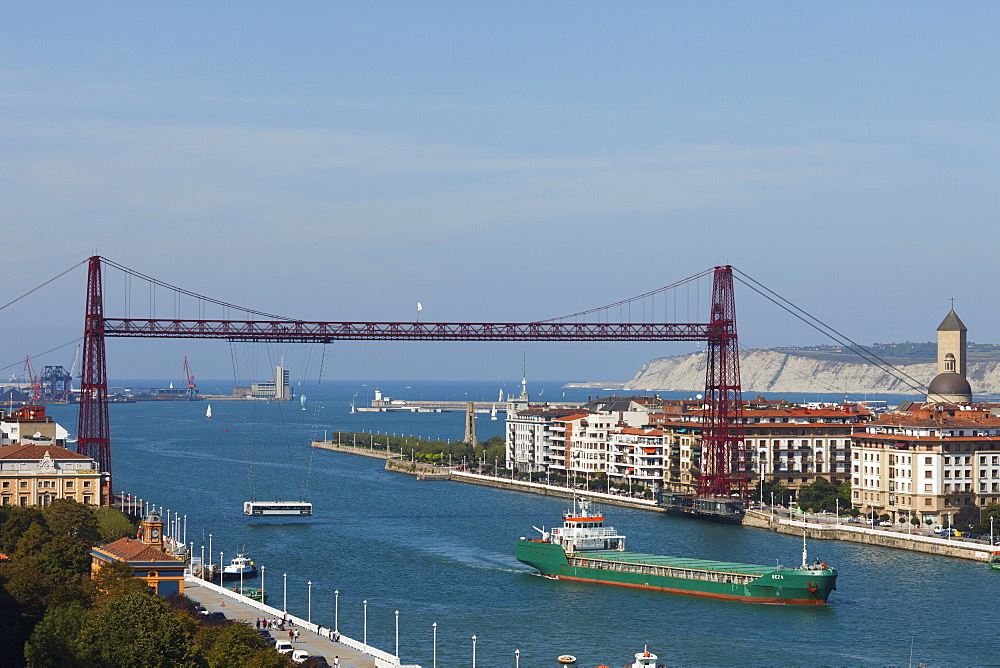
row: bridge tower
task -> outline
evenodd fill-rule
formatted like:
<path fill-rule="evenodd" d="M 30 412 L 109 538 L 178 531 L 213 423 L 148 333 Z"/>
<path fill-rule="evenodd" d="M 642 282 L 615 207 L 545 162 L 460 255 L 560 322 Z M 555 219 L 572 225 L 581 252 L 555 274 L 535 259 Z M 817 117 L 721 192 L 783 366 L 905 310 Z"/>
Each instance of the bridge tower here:
<path fill-rule="evenodd" d="M 89 258 L 80 400 L 78 424 L 78 451 L 96 461 L 101 473 L 107 473 L 106 488 L 101 490 L 102 503 L 110 504 L 112 486 L 111 479 L 110 439 L 108 414 L 105 339 L 105 322 L 103 304 L 103 292 L 100 255 Z"/>

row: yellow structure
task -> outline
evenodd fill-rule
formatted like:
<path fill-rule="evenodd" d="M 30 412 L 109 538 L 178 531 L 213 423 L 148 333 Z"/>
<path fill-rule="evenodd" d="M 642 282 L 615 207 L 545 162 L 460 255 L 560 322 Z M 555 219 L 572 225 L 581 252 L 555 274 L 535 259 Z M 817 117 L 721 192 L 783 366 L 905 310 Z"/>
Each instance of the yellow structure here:
<path fill-rule="evenodd" d="M 86 456 L 55 445 L 15 444 L 0 447 L 0 505 L 44 506 L 59 498 L 72 499 L 88 505 L 100 505 L 102 499 L 108 496 L 103 489 L 107 484 L 107 477 L 101 474 L 94 460 Z"/>
<path fill-rule="evenodd" d="M 95 576 L 102 566 L 113 561 L 124 562 L 132 568 L 136 578 L 146 581 L 157 594 L 164 597 L 184 593 L 184 576 L 185 562 L 163 551 L 163 522 L 159 514 L 154 510 L 142 521 L 140 539 L 123 538 L 106 545 L 92 548 L 91 578 Z"/>

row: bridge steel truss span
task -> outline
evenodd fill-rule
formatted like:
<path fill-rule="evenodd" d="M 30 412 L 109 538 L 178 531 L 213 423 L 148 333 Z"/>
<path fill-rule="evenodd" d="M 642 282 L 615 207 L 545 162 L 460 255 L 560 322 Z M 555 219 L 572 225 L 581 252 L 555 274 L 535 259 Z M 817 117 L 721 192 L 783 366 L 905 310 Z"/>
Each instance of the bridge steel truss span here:
<path fill-rule="evenodd" d="M 709 323 L 579 323 L 560 321 L 510 323 L 337 322 L 285 320 L 238 320 L 109 318 L 104 316 L 101 256 L 89 258 L 79 418 L 78 451 L 96 460 L 109 479 L 107 495 L 112 494 L 105 338 L 160 338 L 213 339 L 247 342 L 328 343 L 336 341 L 621 341 L 706 341 L 708 352 L 705 393 L 705 420 L 702 431 L 702 451 L 698 488 L 699 494 L 728 497 L 735 494 L 746 500 L 748 493 L 732 270 L 729 265 L 714 268 L 711 316 Z"/>

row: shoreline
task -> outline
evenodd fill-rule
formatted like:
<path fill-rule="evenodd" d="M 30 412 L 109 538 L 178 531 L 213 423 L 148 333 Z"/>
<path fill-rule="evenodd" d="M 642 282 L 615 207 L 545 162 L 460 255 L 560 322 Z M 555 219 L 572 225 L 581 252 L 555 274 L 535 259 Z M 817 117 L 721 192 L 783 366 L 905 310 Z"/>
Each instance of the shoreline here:
<path fill-rule="evenodd" d="M 796 520 L 754 510 L 747 510 L 742 526 L 773 531 L 784 534 L 800 536 L 805 528 L 807 538 L 822 540 L 836 540 L 920 552 L 927 554 L 987 562 L 994 546 L 912 534 L 903 534 L 871 528 Z M 577 496 L 607 504 L 649 511 L 663 512 L 655 501 L 523 481 L 506 479 L 436 466 L 420 462 L 411 462 L 395 458 L 394 453 L 377 451 L 365 447 L 336 445 L 330 442 L 313 441 L 312 447 L 385 460 L 385 470 L 416 476 L 426 480 L 446 480 L 542 495 L 569 498 Z"/>

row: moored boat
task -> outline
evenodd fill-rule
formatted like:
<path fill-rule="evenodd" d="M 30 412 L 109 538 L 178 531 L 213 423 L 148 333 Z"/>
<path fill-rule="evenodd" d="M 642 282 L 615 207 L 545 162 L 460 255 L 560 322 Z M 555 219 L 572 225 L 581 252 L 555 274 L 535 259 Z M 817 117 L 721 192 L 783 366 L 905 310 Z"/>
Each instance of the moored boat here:
<path fill-rule="evenodd" d="M 993 551 L 990 556 L 988 562 L 991 569 L 996 570 L 1000 570 L 1000 551 Z"/>
<path fill-rule="evenodd" d="M 232 559 L 230 563 L 223 568 L 222 577 L 224 580 L 229 579 L 249 578 L 257 575 L 258 571 L 253 561 L 242 553 L 240 553 Z"/>
<path fill-rule="evenodd" d="M 656 655 L 648 651 L 648 646 L 643 651 L 635 654 L 635 661 L 625 668 L 656 668 L 657 666 L 656 662 L 658 658 Z"/>
<path fill-rule="evenodd" d="M 536 528 L 542 538 L 518 538 L 516 545 L 516 558 L 552 579 L 580 581 L 739 601 L 782 604 L 823 605 L 836 586 L 837 570 L 817 561 L 808 565 L 804 538 L 802 564 L 795 567 L 769 566 L 625 552 L 625 538 L 612 527 L 604 527 L 604 517 L 590 512 L 588 501 L 574 502 L 574 509 L 564 514 L 563 525 L 547 531 Z"/>
<path fill-rule="evenodd" d="M 260 588 L 246 587 L 241 588 L 237 587 L 231 587 L 229 589 L 247 598 L 263 603 L 265 603 L 269 597 L 266 593 L 263 592 Z"/>

